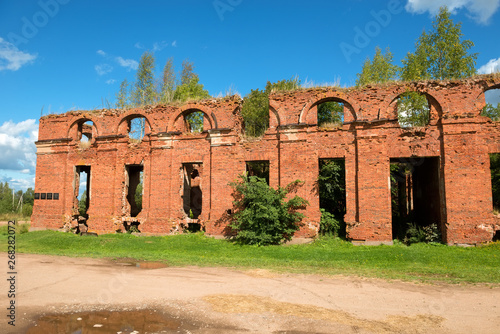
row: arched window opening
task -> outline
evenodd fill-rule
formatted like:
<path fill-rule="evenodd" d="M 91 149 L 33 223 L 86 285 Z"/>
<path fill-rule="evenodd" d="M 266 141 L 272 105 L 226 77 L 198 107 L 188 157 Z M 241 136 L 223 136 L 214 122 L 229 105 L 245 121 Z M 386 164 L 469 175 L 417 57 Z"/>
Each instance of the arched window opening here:
<path fill-rule="evenodd" d="M 203 131 L 204 129 L 204 116 L 203 112 L 199 111 L 194 111 L 185 115 L 184 118 L 185 123 L 187 131 L 193 133 L 199 133 Z"/>
<path fill-rule="evenodd" d="M 132 142 L 141 142 L 145 134 L 146 128 L 146 118 L 141 116 L 138 116 L 128 120 L 128 133 L 129 137 Z"/>
<path fill-rule="evenodd" d="M 94 123 L 91 121 L 83 121 L 78 124 L 78 133 L 77 137 L 78 143 L 80 148 L 85 148 L 83 149 L 90 147 L 93 141 L 94 135 Z"/>
<path fill-rule="evenodd" d="M 317 105 L 317 123 L 319 127 L 324 128 L 337 128 L 343 124 L 344 120 L 344 103 L 340 102 L 333 101 L 329 101 Z"/>
<path fill-rule="evenodd" d="M 412 91 L 408 91 L 400 95 L 397 99 L 397 112 L 399 125 L 403 128 L 421 127 L 425 126 L 429 123 L 430 117 L 430 107 L 429 102 L 426 96 L 420 93 Z"/>
<path fill-rule="evenodd" d="M 488 117 L 493 121 L 497 122 L 500 121 L 500 88 L 498 89 L 492 89 L 488 90 L 484 93 L 486 105 L 482 110 L 481 115 Z"/>

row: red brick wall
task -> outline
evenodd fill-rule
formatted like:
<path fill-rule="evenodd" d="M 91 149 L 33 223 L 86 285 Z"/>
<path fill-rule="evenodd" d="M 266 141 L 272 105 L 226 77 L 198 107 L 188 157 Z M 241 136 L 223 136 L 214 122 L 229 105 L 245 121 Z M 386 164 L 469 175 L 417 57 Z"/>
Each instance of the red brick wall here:
<path fill-rule="evenodd" d="M 320 215 L 318 194 L 315 184 L 318 174 L 318 159 L 345 158 L 346 173 L 347 211 L 345 218 L 349 238 L 353 240 L 383 242 L 392 241 L 392 225 L 390 187 L 390 159 L 403 158 L 434 157 L 439 159 L 441 222 L 444 241 L 448 243 L 476 243 L 490 240 L 496 228 L 492 214 L 491 183 L 488 154 L 500 152 L 499 125 L 479 115 L 484 103 L 484 90 L 500 86 L 500 78 L 486 75 L 477 79 L 448 82 L 426 82 L 369 86 L 362 89 L 314 88 L 274 94 L 270 98 L 270 127 L 260 140 L 249 140 L 242 137 L 240 109 L 242 101 L 237 97 L 207 100 L 179 106 L 160 106 L 129 110 L 80 111 L 42 117 L 40 121 L 36 179 L 36 193 L 59 193 L 59 200 L 35 200 L 32 227 L 59 228 L 73 216 L 75 166 L 91 166 L 90 206 L 88 212 L 90 229 L 100 232 L 113 232 L 129 219 L 125 199 L 126 165 L 143 165 L 144 176 L 143 210 L 137 217 L 142 232 L 164 234 L 178 231 L 181 225 L 189 222 L 183 209 L 183 188 L 182 165 L 188 163 L 202 163 L 201 187 L 203 194 L 202 212 L 199 219 L 209 234 L 222 234 L 228 222 L 228 210 L 232 209 L 232 189 L 228 184 L 245 170 L 245 161 L 270 160 L 270 186 L 284 186 L 297 179 L 304 181 L 295 193 L 309 201 L 299 236 L 314 236 L 318 233 Z M 423 128 L 410 130 L 399 127 L 395 105 L 396 98 L 408 89 L 426 94 L 431 105 L 431 121 Z M 317 105 L 325 101 L 344 102 L 344 124 L 340 128 L 325 130 L 317 127 Z M 130 143 L 125 122 L 135 116 L 144 116 L 147 120 L 146 135 L 140 143 Z M 197 134 L 186 132 L 183 116 L 194 110 L 204 112 L 204 132 Z M 89 148 L 79 148 L 78 124 L 90 119 L 94 124 L 92 144 Z"/>

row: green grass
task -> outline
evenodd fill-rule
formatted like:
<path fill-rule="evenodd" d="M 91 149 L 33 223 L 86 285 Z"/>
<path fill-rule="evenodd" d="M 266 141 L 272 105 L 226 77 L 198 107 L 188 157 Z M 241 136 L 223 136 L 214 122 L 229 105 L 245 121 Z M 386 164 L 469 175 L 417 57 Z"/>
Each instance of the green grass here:
<path fill-rule="evenodd" d="M 172 266 L 221 266 L 241 269 L 258 268 L 281 272 L 310 273 L 325 275 L 351 275 L 411 281 L 457 283 L 500 283 L 500 243 L 496 242 L 487 246 L 464 248 L 434 244 L 416 244 L 409 246 L 398 244 L 391 246 L 354 246 L 348 242 L 333 238 L 321 238 L 311 244 L 290 246 L 272 246 L 262 247 L 237 245 L 225 240 L 218 240 L 198 234 L 186 234 L 171 236 L 156 236 L 146 237 L 123 234 L 100 235 L 99 237 L 82 236 L 52 231 L 36 231 L 16 235 L 16 244 L 17 252 L 82 257 L 107 258 L 131 258 L 139 260 L 162 261 Z M 6 226 L 1 226 L 0 231 L 0 250 L 7 250 Z"/>
<path fill-rule="evenodd" d="M 1 214 L 0 215 L 0 221 L 10 221 L 14 220 L 19 221 L 30 221 L 31 217 L 30 216 L 24 217 L 23 218 L 22 214 L 14 213 L 3 213 Z"/>

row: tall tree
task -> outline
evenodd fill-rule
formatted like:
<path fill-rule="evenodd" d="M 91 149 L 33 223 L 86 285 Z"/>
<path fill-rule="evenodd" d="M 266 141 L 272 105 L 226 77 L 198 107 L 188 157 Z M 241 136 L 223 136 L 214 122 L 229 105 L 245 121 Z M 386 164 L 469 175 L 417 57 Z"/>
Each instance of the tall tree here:
<path fill-rule="evenodd" d="M 181 80 L 181 84 L 176 87 L 174 95 L 174 100 L 178 100 L 184 102 L 189 100 L 193 100 L 209 98 L 210 96 L 207 90 L 204 89 L 203 84 L 200 84 L 198 75 L 194 72 L 194 68 L 193 63 L 185 59 L 182 64 Z"/>
<path fill-rule="evenodd" d="M 155 88 L 154 72 L 155 68 L 155 59 L 153 53 L 146 51 L 141 57 L 136 75 L 136 81 L 132 93 L 132 101 L 135 106 L 141 106 L 150 105 L 154 104 L 157 100 L 157 92 Z"/>
<path fill-rule="evenodd" d="M 461 23 L 454 24 L 450 17 L 450 13 L 446 7 L 441 7 L 438 14 L 433 21 L 433 30 L 428 33 L 424 31 L 416 43 L 416 49 L 414 53 L 408 53 L 403 62 L 403 67 L 401 71 L 401 78 L 406 81 L 437 79 L 437 80 L 465 78 L 471 76 L 476 73 L 475 69 L 477 54 L 468 52 L 475 44 L 469 40 L 462 40 Z"/>
<path fill-rule="evenodd" d="M 176 84 L 176 77 L 173 62 L 173 57 L 169 58 L 164 67 L 161 85 L 160 100 L 161 102 L 166 103 L 173 101 Z"/>
<path fill-rule="evenodd" d="M 181 85 L 184 85 L 189 83 L 196 76 L 198 76 L 194 72 L 194 64 L 187 59 L 185 59 L 182 64 L 181 79 Z"/>
<path fill-rule="evenodd" d="M 122 109 L 126 108 L 129 104 L 129 96 L 128 92 L 129 86 L 127 79 L 125 79 L 121 82 L 119 91 L 116 95 L 116 108 L 121 109 Z"/>
<path fill-rule="evenodd" d="M 357 74 L 356 86 L 363 86 L 368 84 L 377 83 L 382 83 L 390 81 L 395 79 L 397 75 L 398 67 L 392 64 L 393 60 L 393 56 L 388 47 L 384 55 L 381 50 L 378 46 L 375 49 L 375 54 L 372 60 L 368 57 L 363 64 L 361 73 Z"/>

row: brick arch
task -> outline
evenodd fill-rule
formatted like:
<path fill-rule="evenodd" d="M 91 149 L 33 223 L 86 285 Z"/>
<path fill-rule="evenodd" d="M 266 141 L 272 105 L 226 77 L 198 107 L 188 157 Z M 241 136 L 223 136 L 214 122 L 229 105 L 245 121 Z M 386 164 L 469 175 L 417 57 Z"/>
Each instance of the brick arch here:
<path fill-rule="evenodd" d="M 125 133 L 125 128 L 124 124 L 129 121 L 133 119 L 138 117 L 142 117 L 145 118 L 147 126 L 149 127 L 149 130 L 151 133 L 152 129 L 151 122 L 147 116 L 141 113 L 134 110 L 135 111 L 132 111 L 128 114 L 123 117 L 122 118 L 119 122 L 117 127 L 115 131 L 115 134 L 120 135 L 120 134 L 124 135 Z M 145 130 L 145 134 L 146 136 L 146 132 Z"/>
<path fill-rule="evenodd" d="M 418 89 L 415 87 L 407 86 L 402 87 L 397 87 L 393 94 L 389 94 L 383 101 L 381 105 L 381 109 L 385 113 L 380 116 L 381 118 L 398 119 L 397 111 L 395 103 L 399 97 L 406 92 L 410 91 L 419 93 L 427 97 L 430 107 L 429 111 L 430 115 L 430 122 L 435 122 L 441 118 L 443 114 L 443 110 L 442 103 L 438 101 L 435 97 L 428 92 L 427 89 Z"/>
<path fill-rule="evenodd" d="M 99 134 L 99 130 L 95 120 L 90 117 L 86 116 L 84 116 L 78 118 L 72 122 L 67 131 L 67 138 L 71 138 L 73 140 L 77 140 L 76 136 L 78 131 L 78 127 L 79 125 L 89 121 L 93 123 L 93 127 L 95 130 L 96 136 L 92 138 L 92 141 L 95 141 L 95 137 Z"/>
<path fill-rule="evenodd" d="M 357 110 L 361 110 L 360 109 L 356 102 L 351 102 L 347 101 L 344 93 L 335 91 L 329 91 L 324 93 L 321 97 L 317 98 L 311 99 L 305 104 L 300 113 L 298 123 L 315 124 L 317 123 L 317 110 L 316 108 L 319 104 L 327 102 L 338 102 L 343 103 L 346 109 L 349 110 L 349 114 L 344 111 L 344 122 L 349 122 L 353 121 L 357 119 Z"/>
<path fill-rule="evenodd" d="M 277 106 L 273 101 L 269 101 L 269 128 L 275 128 L 279 127 L 281 123 L 279 115 L 278 107 Z"/>
<path fill-rule="evenodd" d="M 175 131 L 175 124 L 178 122 L 179 118 L 183 117 L 195 111 L 202 112 L 204 115 L 204 130 L 209 130 L 205 128 L 205 124 L 209 123 L 210 129 L 214 129 L 215 120 L 210 115 L 210 110 L 206 107 L 195 104 L 188 104 L 181 107 L 174 117 L 171 118 L 167 126 L 166 131 Z"/>

